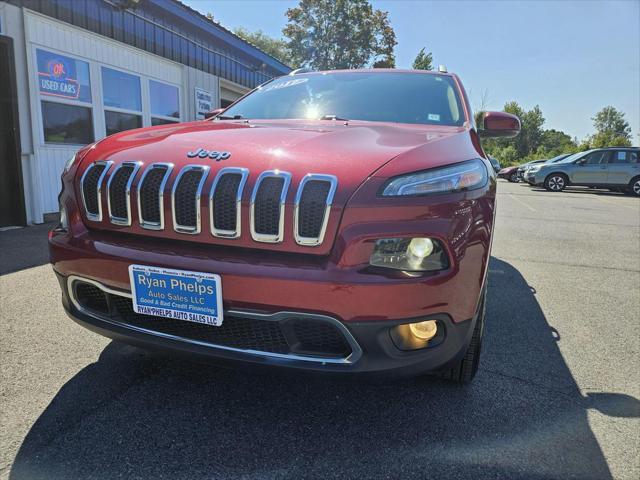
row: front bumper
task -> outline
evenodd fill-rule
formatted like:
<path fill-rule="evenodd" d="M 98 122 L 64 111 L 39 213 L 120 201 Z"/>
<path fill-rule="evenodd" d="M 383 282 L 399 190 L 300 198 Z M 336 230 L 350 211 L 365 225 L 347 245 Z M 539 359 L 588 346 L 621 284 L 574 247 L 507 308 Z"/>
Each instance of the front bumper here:
<path fill-rule="evenodd" d="M 284 366 L 296 369 L 338 372 L 385 372 L 393 374 L 412 375 L 443 368 L 464 354 L 471 336 L 488 266 L 493 222 L 495 184 L 490 184 L 490 192 L 474 191 L 454 196 L 446 203 L 440 198 L 379 200 L 385 207 L 374 207 L 352 201 L 352 207 L 343 211 L 342 227 L 330 255 L 311 255 L 277 250 L 269 251 L 200 243 L 187 238 L 183 240 L 146 237 L 124 232 L 84 228 L 71 202 L 66 203 L 71 225 L 69 232 L 52 232 L 49 242 L 51 262 L 63 285 L 65 309 L 73 319 L 90 329 L 109 337 L 151 348 L 165 348 L 223 362 L 243 362 L 250 365 Z M 326 317 L 339 324 L 352 336 L 361 352 L 340 362 L 267 355 L 263 352 L 221 348 L 216 344 L 158 335 L 152 328 L 140 329 L 124 322 L 89 314 L 79 309 L 70 301 L 67 284 L 69 278 L 79 277 L 126 296 L 130 291 L 128 268 L 132 264 L 213 273 L 221 275 L 226 325 L 229 312 L 241 312 L 245 315 L 280 317 L 283 312 Z M 426 233 L 445 242 L 450 258 L 450 268 L 414 278 L 398 271 L 368 271 L 368 260 L 376 238 L 422 236 Z M 402 351 L 394 344 L 391 334 L 393 326 L 434 318 L 443 324 L 443 342 L 416 351 Z M 375 184 L 363 196 L 374 199 L 379 185 Z"/>
<path fill-rule="evenodd" d="M 531 185 L 533 186 L 538 185 L 542 185 L 544 182 L 544 175 L 540 175 L 540 172 L 535 172 L 531 173 L 527 172 L 525 176 L 525 181 Z"/>
<path fill-rule="evenodd" d="M 356 322 L 348 325 L 325 316 L 341 333 L 350 346 L 348 355 L 331 357 L 316 354 L 276 353 L 247 348 L 240 348 L 195 338 L 188 333 L 191 325 L 185 325 L 184 335 L 168 334 L 159 330 L 143 328 L 116 314 L 99 312 L 95 309 L 86 307 L 79 299 L 74 285 L 86 283 L 97 286 L 111 297 L 130 297 L 130 292 L 114 290 L 97 282 L 73 276 L 67 277 L 56 273 L 62 292 L 62 302 L 66 312 L 73 320 L 86 328 L 109 338 L 153 350 L 165 350 L 226 366 L 273 367 L 283 367 L 288 369 L 332 373 L 396 376 L 412 376 L 431 371 L 441 370 L 464 355 L 470 341 L 477 317 L 456 324 L 445 314 L 433 315 L 430 319 L 436 319 L 442 331 L 434 345 L 419 350 L 407 351 L 400 350 L 393 341 L 391 333 L 393 328 L 408 321 Z M 272 322 L 278 314 L 265 315 L 257 312 L 248 311 L 241 314 L 257 321 Z M 233 322 L 238 312 L 225 312 L 225 322 Z M 308 315 L 310 320 L 318 320 L 317 315 Z M 306 316 L 296 312 L 296 316 Z M 202 328 L 221 328 L 207 326 Z"/>

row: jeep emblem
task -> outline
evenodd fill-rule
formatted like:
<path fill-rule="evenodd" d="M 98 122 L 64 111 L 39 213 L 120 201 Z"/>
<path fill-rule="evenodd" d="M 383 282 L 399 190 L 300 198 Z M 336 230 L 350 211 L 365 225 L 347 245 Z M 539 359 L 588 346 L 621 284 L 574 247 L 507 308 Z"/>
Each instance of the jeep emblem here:
<path fill-rule="evenodd" d="M 187 152 L 187 157 L 192 158 L 198 157 L 199 158 L 210 158 L 217 161 L 225 160 L 231 157 L 231 153 L 227 151 L 210 151 L 200 148 L 193 151 Z"/>

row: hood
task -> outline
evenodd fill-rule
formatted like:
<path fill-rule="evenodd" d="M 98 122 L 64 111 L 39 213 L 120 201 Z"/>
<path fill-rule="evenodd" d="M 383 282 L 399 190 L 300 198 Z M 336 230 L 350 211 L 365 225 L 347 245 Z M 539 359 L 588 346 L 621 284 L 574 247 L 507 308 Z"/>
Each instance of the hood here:
<path fill-rule="evenodd" d="M 84 222 L 92 228 L 111 230 L 125 230 L 129 233 L 207 243 L 322 254 L 329 252 L 339 225 L 344 207 L 357 188 L 372 175 L 430 168 L 444 162 L 453 145 L 470 144 L 468 129 L 456 127 L 437 127 L 388 124 L 369 122 L 349 122 L 325 121 L 307 122 L 275 121 L 203 121 L 197 122 L 148 128 L 121 133 L 107 138 L 90 148 L 75 172 L 76 179 L 80 179 L 90 164 L 101 159 L 114 162 L 111 172 L 122 162 L 140 162 L 140 170 L 132 184 L 133 198 L 138 198 L 136 183 L 151 163 L 174 163 L 174 168 L 166 183 L 165 194 L 173 186 L 182 168 L 188 165 L 208 165 L 210 170 L 203 186 L 201 206 L 203 234 L 190 236 L 175 232 L 171 226 L 158 231 L 143 228 L 136 222 L 126 226 L 116 225 L 105 217 L 100 221 Z M 290 233 L 280 245 L 252 241 L 249 234 L 249 216 L 251 195 L 259 175 L 266 170 L 279 170 L 291 173 L 291 181 L 284 203 L 293 204 L 301 181 L 308 174 L 334 175 L 338 180 L 323 244 L 315 248 L 297 245 Z M 248 168 L 249 174 L 242 192 L 241 214 L 243 236 L 239 239 L 226 239 L 213 236 L 207 232 L 210 225 L 208 199 L 218 170 L 228 167 Z M 186 156 L 197 149 L 231 153 L 223 160 Z M 290 206 L 285 213 L 284 232 L 293 232 L 293 214 Z M 167 219 L 171 218 L 170 203 L 167 199 L 163 211 Z M 76 197 L 81 198 L 79 180 L 76 184 Z M 132 216 L 136 217 L 138 208 L 133 201 Z M 107 171 L 104 182 L 111 180 Z M 108 208 L 103 198 L 103 211 Z"/>
<path fill-rule="evenodd" d="M 371 122 L 323 122 L 293 123 L 289 121 L 253 121 L 249 123 L 241 121 L 204 121 L 124 132 L 102 140 L 89 156 L 90 161 L 101 160 L 111 160 L 116 163 L 136 160 L 146 164 L 154 162 L 174 162 L 176 171 L 188 164 L 208 164 L 211 168 L 210 176 L 214 176 L 217 170 L 224 167 L 243 167 L 250 171 L 249 184 L 261 171 L 277 169 L 291 173 L 293 186 L 307 173 L 334 174 L 338 179 L 340 192 L 351 192 L 369 176 L 394 157 L 420 146 L 463 132 L 463 128 L 451 127 L 404 126 Z M 227 159 L 221 161 L 187 157 L 187 153 L 200 148 L 211 151 L 227 151 L 232 155 Z"/>

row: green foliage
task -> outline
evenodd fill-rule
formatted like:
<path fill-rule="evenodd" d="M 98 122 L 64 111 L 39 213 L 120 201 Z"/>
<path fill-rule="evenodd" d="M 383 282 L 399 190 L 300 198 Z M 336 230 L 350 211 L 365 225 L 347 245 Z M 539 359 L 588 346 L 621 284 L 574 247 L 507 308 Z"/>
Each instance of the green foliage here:
<path fill-rule="evenodd" d="M 367 66 L 394 68 L 395 64 L 394 48 L 397 43 L 395 33 L 390 25 L 388 12 L 373 9 L 368 0 L 300 0 L 299 6 L 287 10 L 288 23 L 282 31 L 288 40 L 287 47 L 291 65 L 304 66 L 322 70 L 360 68 Z"/>
<path fill-rule="evenodd" d="M 624 113 L 611 106 L 606 106 L 601 110 L 592 118 L 596 132 L 585 141 L 585 145 L 589 148 L 615 147 L 618 146 L 631 146 L 631 129 L 628 122 L 626 121 Z"/>
<path fill-rule="evenodd" d="M 425 53 L 425 46 L 419 52 L 416 57 L 413 63 L 412 68 L 416 70 L 433 70 L 432 61 L 433 61 L 432 52 Z"/>
<path fill-rule="evenodd" d="M 243 39 L 259 48 L 270 55 L 274 57 L 286 65 L 291 65 L 291 60 L 288 55 L 287 44 L 283 39 L 276 39 L 259 30 L 252 32 L 243 27 L 239 27 L 234 30 L 234 33 Z"/>
<path fill-rule="evenodd" d="M 502 167 L 505 167 L 517 164 L 519 157 L 518 153 L 516 149 L 513 145 L 508 145 L 500 150 L 493 156 L 499 159 Z"/>
<path fill-rule="evenodd" d="M 629 136 L 621 135 L 616 135 L 611 132 L 599 132 L 590 137 L 588 142 L 590 148 L 615 147 L 628 147 L 632 146 L 630 135 Z"/>
<path fill-rule="evenodd" d="M 564 153 L 573 153 L 590 148 L 581 143 L 580 147 L 576 141 L 564 132 L 553 129 L 547 130 L 543 128 L 545 120 L 541 110 L 537 105 L 529 111 L 524 110 L 516 101 L 505 103 L 504 111 L 518 116 L 521 121 L 521 133 L 513 139 L 483 139 L 483 147 L 487 153 L 497 158 L 503 166 L 515 165 L 538 159 L 548 159 Z M 475 118 L 478 126 L 483 112 L 477 112 Z"/>
<path fill-rule="evenodd" d="M 615 108 L 611 106 L 606 106 L 595 115 L 592 119 L 596 130 L 596 134 L 601 133 L 608 133 L 612 135 L 612 137 L 623 137 L 629 139 L 631 138 L 631 129 L 628 122 L 625 119 L 625 114 L 619 111 Z"/>

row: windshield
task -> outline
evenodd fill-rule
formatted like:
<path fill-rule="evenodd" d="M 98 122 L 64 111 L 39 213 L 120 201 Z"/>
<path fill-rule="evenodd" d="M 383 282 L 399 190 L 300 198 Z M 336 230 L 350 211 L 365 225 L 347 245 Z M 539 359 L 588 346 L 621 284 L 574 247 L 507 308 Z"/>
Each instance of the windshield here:
<path fill-rule="evenodd" d="M 590 151 L 579 152 L 569 156 L 563 160 L 557 163 L 570 163 L 580 158 L 586 154 L 592 151 L 593 150 L 588 150 Z"/>
<path fill-rule="evenodd" d="M 455 126 L 461 126 L 465 121 L 463 107 L 453 78 L 447 75 L 392 72 L 353 72 L 347 72 L 298 75 L 279 78 L 259 88 L 224 112 L 218 119 L 300 119 L 357 120 Z"/>
<path fill-rule="evenodd" d="M 552 158 L 545 163 L 555 163 L 559 162 L 564 159 L 571 155 L 569 154 L 562 154 Z"/>

